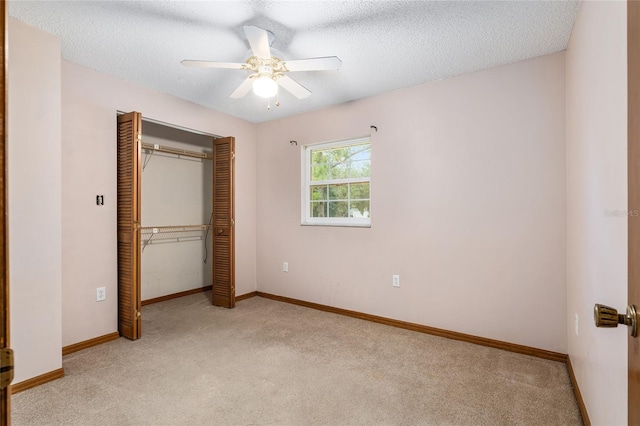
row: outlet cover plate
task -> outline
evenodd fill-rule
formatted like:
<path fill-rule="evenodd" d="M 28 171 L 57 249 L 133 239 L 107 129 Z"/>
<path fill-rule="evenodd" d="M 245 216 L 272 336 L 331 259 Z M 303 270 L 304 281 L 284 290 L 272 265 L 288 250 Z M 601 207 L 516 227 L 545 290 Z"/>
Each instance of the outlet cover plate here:
<path fill-rule="evenodd" d="M 102 301 L 106 300 L 106 289 L 105 287 L 101 287 L 96 289 L 96 301 Z"/>
<path fill-rule="evenodd" d="M 393 287 L 400 287 L 400 276 L 398 275 L 392 275 L 392 283 Z"/>

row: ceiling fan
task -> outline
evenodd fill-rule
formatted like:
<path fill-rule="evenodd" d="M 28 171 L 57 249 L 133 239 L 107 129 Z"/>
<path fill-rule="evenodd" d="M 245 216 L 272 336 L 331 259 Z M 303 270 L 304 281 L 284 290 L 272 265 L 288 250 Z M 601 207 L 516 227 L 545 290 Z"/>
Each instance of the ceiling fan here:
<path fill-rule="evenodd" d="M 273 33 L 254 26 L 243 26 L 244 31 L 251 48 L 253 55 L 247 59 L 245 63 L 237 63 L 191 60 L 182 60 L 181 64 L 186 66 L 208 68 L 223 68 L 245 70 L 252 72 L 229 97 L 234 98 L 243 98 L 252 88 L 256 95 L 266 98 L 276 96 L 279 85 L 301 100 L 311 95 L 310 91 L 287 75 L 288 72 L 305 71 L 338 70 L 343 63 L 337 56 L 323 57 L 286 61 L 272 55 L 270 46 L 274 38 Z"/>

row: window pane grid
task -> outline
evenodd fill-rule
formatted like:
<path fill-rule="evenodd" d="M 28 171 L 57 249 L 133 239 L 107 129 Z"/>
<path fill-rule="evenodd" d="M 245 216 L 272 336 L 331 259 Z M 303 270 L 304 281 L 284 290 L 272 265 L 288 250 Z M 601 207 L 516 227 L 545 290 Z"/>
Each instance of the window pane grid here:
<path fill-rule="evenodd" d="M 310 217 L 344 217 L 369 218 L 370 214 L 369 207 L 370 203 L 369 192 L 369 183 L 360 181 L 356 183 L 313 185 L 310 186 Z M 354 192 L 358 193 L 356 198 Z"/>

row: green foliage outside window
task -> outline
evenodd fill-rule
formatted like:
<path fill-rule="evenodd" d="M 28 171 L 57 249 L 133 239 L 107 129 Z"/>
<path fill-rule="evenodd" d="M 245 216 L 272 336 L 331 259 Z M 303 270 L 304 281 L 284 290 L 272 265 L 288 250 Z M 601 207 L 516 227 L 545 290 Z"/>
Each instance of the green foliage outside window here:
<path fill-rule="evenodd" d="M 312 151 L 311 156 L 311 181 L 321 181 L 356 178 L 363 177 L 370 177 L 371 157 L 370 144 L 366 143 L 347 147 Z"/>

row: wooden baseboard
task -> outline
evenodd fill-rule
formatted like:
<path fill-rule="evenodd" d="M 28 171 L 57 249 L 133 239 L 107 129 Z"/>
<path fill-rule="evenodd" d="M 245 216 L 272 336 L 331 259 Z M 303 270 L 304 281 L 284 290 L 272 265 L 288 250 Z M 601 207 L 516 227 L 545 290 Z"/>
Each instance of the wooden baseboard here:
<path fill-rule="evenodd" d="M 560 362 L 567 362 L 567 354 L 559 353 L 531 347 L 466 334 L 393 319 L 368 314 L 314 303 L 271 294 L 258 291 L 258 296 L 284 302 L 342 315 L 374 322 L 405 329 L 461 341 L 523 354 Z"/>
<path fill-rule="evenodd" d="M 56 370 L 40 375 L 12 385 L 10 385 L 10 390 L 11 394 L 15 394 L 23 391 L 46 383 L 60 378 L 64 377 L 64 370 L 65 369 L 61 368 Z"/>
<path fill-rule="evenodd" d="M 208 291 L 212 289 L 212 285 L 209 285 L 204 287 L 193 289 L 171 294 L 150 299 L 141 301 L 141 305 L 143 306 L 156 303 L 165 301 L 190 295 Z"/>
<path fill-rule="evenodd" d="M 205 287 L 184 291 L 180 292 L 155 298 L 141 301 L 142 306 L 182 297 L 207 291 L 212 290 L 212 286 L 210 285 Z M 235 301 L 239 301 L 254 297 L 258 295 L 257 291 L 252 292 L 248 293 L 238 296 L 236 296 Z"/>
<path fill-rule="evenodd" d="M 567 361 L 566 361 L 568 373 L 570 378 L 575 396 L 583 422 L 584 426 L 591 426 L 591 424 L 586 407 L 579 388 L 569 356 L 567 356 Z"/>
<path fill-rule="evenodd" d="M 234 297 L 236 302 L 258 296 L 258 292 L 257 291 L 253 291 L 253 292 L 248 293 L 238 296 Z"/>
<path fill-rule="evenodd" d="M 62 348 L 62 356 L 66 355 L 85 349 L 105 343 L 114 340 L 119 339 L 120 335 L 117 331 L 112 333 L 108 334 L 66 346 Z"/>

